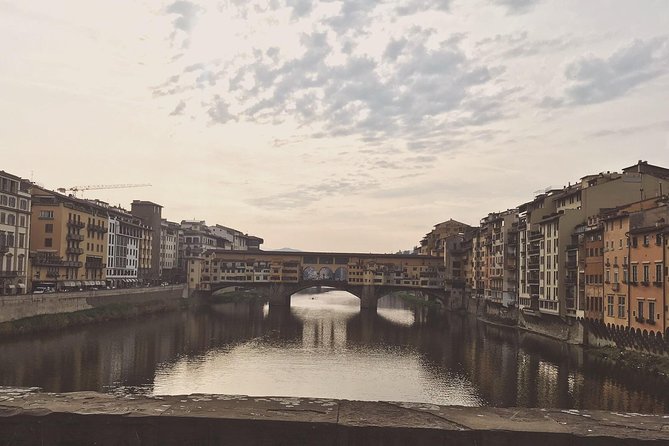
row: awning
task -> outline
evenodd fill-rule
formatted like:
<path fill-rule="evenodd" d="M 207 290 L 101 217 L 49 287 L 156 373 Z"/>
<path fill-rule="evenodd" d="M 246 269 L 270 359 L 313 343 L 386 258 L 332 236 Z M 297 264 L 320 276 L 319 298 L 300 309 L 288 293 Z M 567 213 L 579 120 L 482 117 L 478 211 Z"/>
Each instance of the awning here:
<path fill-rule="evenodd" d="M 15 288 L 15 285 L 14 284 L 10 284 L 9 283 L 8 288 L 13 289 Z"/>
<path fill-rule="evenodd" d="M 94 284 L 93 283 L 92 281 L 84 281 L 84 285 L 86 286 L 90 286 Z"/>
<path fill-rule="evenodd" d="M 76 281 L 72 283 L 74 284 L 74 286 L 78 287 L 82 286 L 82 285 L 81 281 Z"/>
<path fill-rule="evenodd" d="M 18 287 L 22 289 L 25 289 L 26 285 L 25 287 L 25 284 L 18 284 Z"/>
<path fill-rule="evenodd" d="M 64 281 L 63 284 L 63 286 L 67 287 L 71 287 L 75 286 L 74 283 L 75 282 L 69 281 Z"/>
<path fill-rule="evenodd" d="M 103 281 L 96 281 L 96 284 L 100 286 L 104 286 L 105 284 L 105 282 Z"/>

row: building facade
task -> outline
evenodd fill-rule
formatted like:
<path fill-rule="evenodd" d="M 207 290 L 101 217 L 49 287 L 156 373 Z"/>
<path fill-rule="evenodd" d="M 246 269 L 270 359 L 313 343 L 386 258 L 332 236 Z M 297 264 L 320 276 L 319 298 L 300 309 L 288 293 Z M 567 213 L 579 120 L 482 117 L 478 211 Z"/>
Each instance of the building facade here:
<path fill-rule="evenodd" d="M 30 230 L 31 262 L 31 276 L 33 288 L 40 286 L 60 290 L 99 287 L 105 285 L 106 273 L 108 218 L 107 210 L 99 205 L 38 187 L 33 185 L 31 189 L 32 201 L 32 222 Z"/>
<path fill-rule="evenodd" d="M 108 241 L 107 276 L 107 284 L 112 287 L 130 287 L 139 285 L 140 257 L 140 248 L 144 232 L 152 230 L 144 224 L 142 220 L 121 208 L 111 207 L 109 211 L 108 228 L 109 226 Z"/>
<path fill-rule="evenodd" d="M 24 294 L 30 290 L 29 263 L 31 214 L 31 199 L 29 182 L 9 173 L 0 170 L 0 295 L 15 294 Z"/>
<path fill-rule="evenodd" d="M 162 216 L 162 206 L 150 201 L 138 200 L 134 200 L 131 204 L 131 214 L 142 219 L 144 225 L 151 228 L 151 235 L 143 234 L 142 240 L 143 246 L 141 247 L 144 252 L 140 253 L 144 262 L 149 262 L 150 266 L 147 268 L 140 268 L 140 278 L 144 283 L 151 284 L 155 284 L 159 283 L 161 275 L 160 262 L 161 226 Z"/>
<path fill-rule="evenodd" d="M 179 235 L 181 228 L 178 223 L 168 221 L 163 219 L 161 223 L 160 261 L 161 280 L 171 283 L 175 283 L 179 282 L 178 266 L 179 260 Z"/>
<path fill-rule="evenodd" d="M 643 210 L 630 214 L 629 249 L 629 261 L 633 279 L 629 283 L 629 304 L 630 310 L 629 327 L 643 333 L 665 333 L 667 328 L 666 323 L 667 302 L 666 297 L 666 235 L 669 224 L 669 209 L 666 202 L 661 202 L 657 207 Z"/>

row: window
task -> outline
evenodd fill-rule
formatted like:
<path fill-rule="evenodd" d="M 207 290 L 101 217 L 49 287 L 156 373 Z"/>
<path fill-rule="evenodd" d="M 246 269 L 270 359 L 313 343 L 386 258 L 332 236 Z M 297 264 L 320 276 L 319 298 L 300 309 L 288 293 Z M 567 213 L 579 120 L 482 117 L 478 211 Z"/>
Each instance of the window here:
<path fill-rule="evenodd" d="M 608 296 L 607 298 L 608 302 L 607 311 L 607 315 L 610 317 L 614 317 L 614 297 L 612 296 Z"/>
<path fill-rule="evenodd" d="M 605 279 L 606 283 L 609 283 L 610 281 L 610 270 L 607 269 L 605 272 Z"/>
<path fill-rule="evenodd" d="M 618 296 L 618 318 L 625 318 L 625 311 L 626 297 L 622 296 Z"/>
<path fill-rule="evenodd" d="M 19 226 L 22 227 L 26 227 L 26 216 L 22 215 L 19 218 Z"/>
<path fill-rule="evenodd" d="M 648 322 L 653 323 L 655 322 L 655 302 L 651 302 L 653 301 L 649 302 L 648 303 L 648 319 L 647 317 Z"/>
<path fill-rule="evenodd" d="M 16 198 L 14 197 L 9 197 L 9 206 L 12 207 L 16 207 Z"/>
<path fill-rule="evenodd" d="M 638 310 L 637 319 L 639 320 L 643 320 L 644 310 L 644 302 L 642 301 L 638 301 L 638 307 L 637 312 Z"/>
<path fill-rule="evenodd" d="M 644 235 L 643 238 L 643 246 L 645 247 L 649 246 L 649 237 L 648 235 Z"/>
<path fill-rule="evenodd" d="M 662 236 L 661 234 L 657 234 L 656 237 L 656 245 L 661 246 L 662 244 Z"/>
<path fill-rule="evenodd" d="M 632 265 L 632 282 L 635 283 L 639 280 L 638 279 L 637 265 Z"/>
<path fill-rule="evenodd" d="M 7 225 L 14 226 L 16 223 L 16 219 L 15 215 L 11 214 L 7 215 Z"/>
<path fill-rule="evenodd" d="M 19 208 L 22 210 L 27 210 L 27 201 L 23 199 L 22 198 L 19 202 Z"/>
<path fill-rule="evenodd" d="M 44 244 L 45 247 L 52 247 L 52 243 L 53 243 L 51 238 L 46 238 Z"/>
<path fill-rule="evenodd" d="M 648 283 L 650 281 L 649 278 L 649 266 L 648 264 L 644 264 L 643 267 L 643 281 L 644 283 Z"/>
<path fill-rule="evenodd" d="M 53 219 L 54 217 L 54 212 L 52 211 L 46 210 L 42 210 L 41 212 L 40 210 L 39 217 L 41 219 Z"/>
<path fill-rule="evenodd" d="M 656 263 L 655 268 L 656 266 L 655 278 L 655 282 L 657 283 L 661 283 L 663 280 L 663 268 L 661 263 Z"/>
<path fill-rule="evenodd" d="M 53 233 L 53 224 L 45 224 L 45 233 Z"/>

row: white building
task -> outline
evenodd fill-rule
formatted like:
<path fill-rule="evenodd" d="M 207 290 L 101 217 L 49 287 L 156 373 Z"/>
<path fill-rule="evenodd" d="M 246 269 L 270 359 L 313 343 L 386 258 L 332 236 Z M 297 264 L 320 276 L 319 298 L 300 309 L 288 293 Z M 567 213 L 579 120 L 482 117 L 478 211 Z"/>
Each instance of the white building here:
<path fill-rule="evenodd" d="M 125 287 L 134 286 L 138 283 L 139 255 L 139 247 L 143 229 L 141 220 L 122 209 L 118 208 L 109 208 L 108 235 L 107 281 L 110 286 L 119 287 Z"/>
<path fill-rule="evenodd" d="M 29 190 L 30 182 L 0 170 L 0 295 L 7 294 L 25 294 L 29 278 L 27 277 L 31 215 L 31 196 Z"/>

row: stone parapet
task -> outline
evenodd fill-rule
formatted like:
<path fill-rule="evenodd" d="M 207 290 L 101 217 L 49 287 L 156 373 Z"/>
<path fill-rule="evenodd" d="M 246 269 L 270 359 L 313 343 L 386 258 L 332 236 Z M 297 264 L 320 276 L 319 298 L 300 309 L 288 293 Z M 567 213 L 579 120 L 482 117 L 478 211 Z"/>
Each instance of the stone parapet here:
<path fill-rule="evenodd" d="M 455 407 L 416 403 L 347 401 L 330 399 L 201 395 L 152 397 L 118 396 L 88 392 L 61 394 L 46 394 L 20 389 L 8 390 L 0 391 L 0 445 L 82 445 L 86 444 L 113 445 L 404 445 L 541 445 L 666 445 L 669 441 L 669 416 L 620 413 L 615 412 L 548 409 Z"/>

